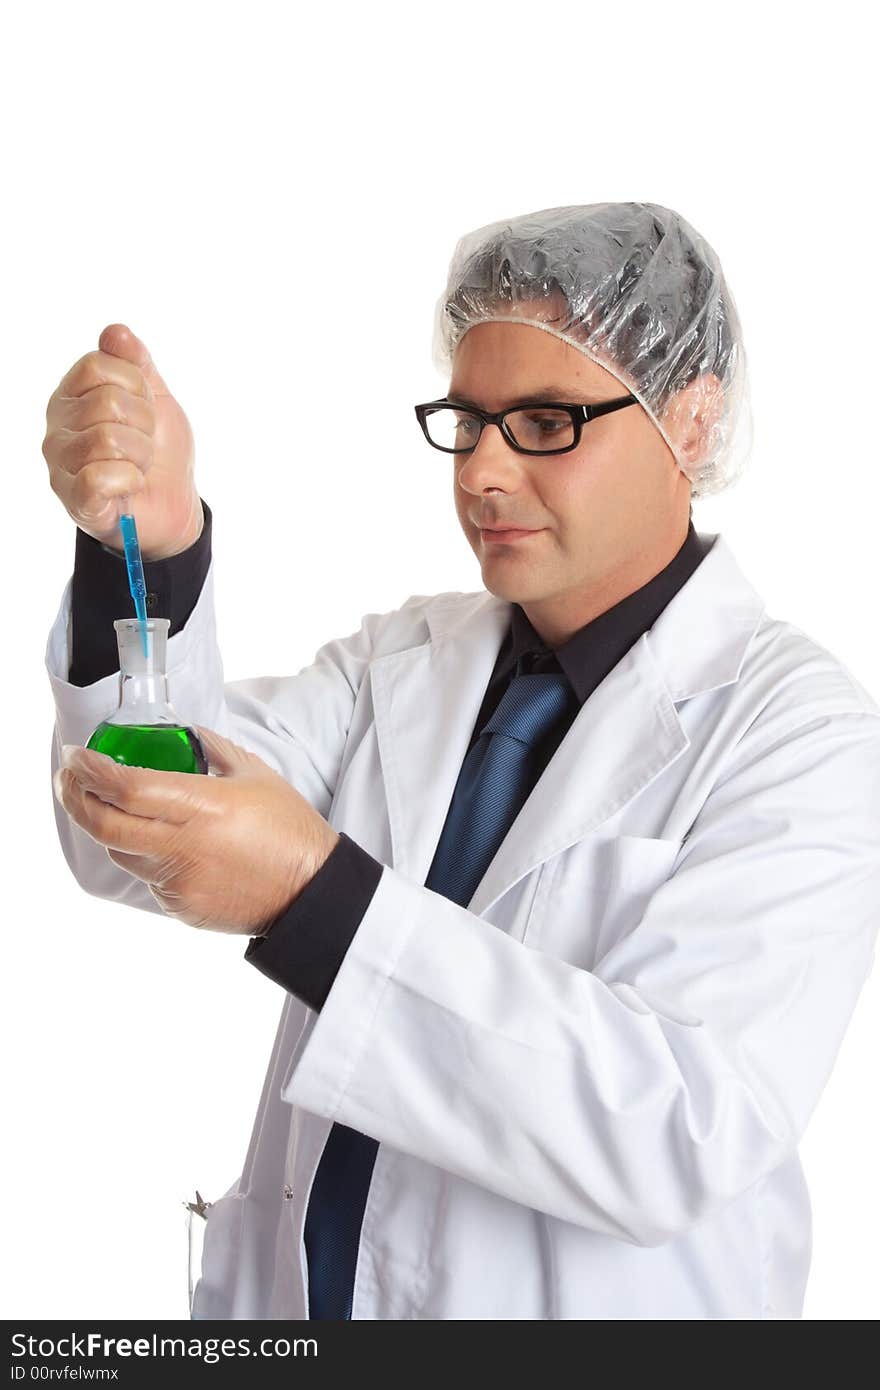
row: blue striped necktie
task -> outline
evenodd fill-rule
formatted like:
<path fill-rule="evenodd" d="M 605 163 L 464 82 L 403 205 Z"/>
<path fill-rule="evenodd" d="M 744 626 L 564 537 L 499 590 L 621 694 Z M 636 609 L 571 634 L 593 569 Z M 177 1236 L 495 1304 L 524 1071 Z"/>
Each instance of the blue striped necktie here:
<path fill-rule="evenodd" d="M 425 886 L 466 907 L 534 783 L 537 745 L 568 715 L 572 717 L 578 703 L 571 685 L 562 673 L 514 674 L 494 712 L 464 760 Z M 361 1223 L 378 1145 L 376 1140 L 339 1123 L 333 1123 L 311 1189 L 304 1236 L 309 1272 L 309 1320 L 350 1320 Z"/>

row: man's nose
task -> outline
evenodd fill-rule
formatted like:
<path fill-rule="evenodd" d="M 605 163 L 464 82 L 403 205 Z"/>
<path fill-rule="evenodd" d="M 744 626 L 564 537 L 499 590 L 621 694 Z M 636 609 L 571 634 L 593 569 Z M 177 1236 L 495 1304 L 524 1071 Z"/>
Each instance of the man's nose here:
<path fill-rule="evenodd" d="M 483 428 L 479 441 L 469 454 L 457 456 L 456 461 L 458 481 L 461 487 L 475 495 L 495 486 L 508 491 L 517 485 L 522 476 L 524 459 L 506 442 L 498 425 L 487 423 Z"/>

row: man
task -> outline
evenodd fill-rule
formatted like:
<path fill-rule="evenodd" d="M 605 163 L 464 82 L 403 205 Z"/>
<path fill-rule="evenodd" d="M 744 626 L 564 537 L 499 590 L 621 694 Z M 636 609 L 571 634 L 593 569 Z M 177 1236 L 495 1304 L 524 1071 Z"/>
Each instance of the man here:
<path fill-rule="evenodd" d="M 297 676 L 224 683 L 214 630 L 210 510 L 195 490 L 189 429 L 141 341 L 113 324 L 52 395 L 44 447 L 54 488 L 78 524 L 76 563 L 46 650 L 57 715 L 53 756 L 61 846 L 85 890 L 205 928 L 251 934 L 246 957 L 286 988 L 284 1005 L 242 1175 L 209 1209 L 194 1318 L 765 1318 L 801 1316 L 811 1218 L 796 1146 L 826 1080 L 872 958 L 880 883 L 880 708 L 837 660 L 796 628 L 770 617 L 722 538 L 695 532 L 690 498 L 725 487 L 743 467 L 749 432 L 745 363 L 736 311 L 712 249 L 679 215 L 652 203 L 553 208 L 481 229 L 458 243 L 435 327 L 436 359 L 453 367 L 447 397 L 416 408 L 427 443 L 449 454 L 457 516 L 481 566 L 483 590 L 409 597 L 398 611 L 365 615 L 359 632 L 327 643 Z M 217 778 L 127 768 L 78 747 L 116 702 L 112 618 L 129 608 L 116 531 L 117 497 L 132 494 L 157 611 L 170 611 L 169 670 L 176 710 L 199 728 Z"/>

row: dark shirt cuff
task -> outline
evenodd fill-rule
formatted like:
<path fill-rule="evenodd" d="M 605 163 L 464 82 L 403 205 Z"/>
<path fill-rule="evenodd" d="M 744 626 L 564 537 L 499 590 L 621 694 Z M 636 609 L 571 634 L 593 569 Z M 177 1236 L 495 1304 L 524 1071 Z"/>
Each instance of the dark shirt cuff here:
<path fill-rule="evenodd" d="M 384 865 L 341 831 L 340 839 L 319 870 L 285 912 L 280 915 L 263 935 L 252 938 L 244 956 L 264 974 L 318 1012 L 325 1001 L 349 946 L 378 886 Z"/>
<path fill-rule="evenodd" d="M 72 656 L 68 678 L 71 684 L 82 688 L 119 670 L 118 646 L 113 622 L 120 617 L 134 616 L 134 604 L 130 593 L 124 556 L 77 528 L 72 589 Z M 200 537 L 186 550 L 162 560 L 143 561 L 147 617 L 169 617 L 169 637 L 184 627 L 196 605 L 211 563 L 212 545 L 212 512 L 203 498 L 204 524 Z"/>

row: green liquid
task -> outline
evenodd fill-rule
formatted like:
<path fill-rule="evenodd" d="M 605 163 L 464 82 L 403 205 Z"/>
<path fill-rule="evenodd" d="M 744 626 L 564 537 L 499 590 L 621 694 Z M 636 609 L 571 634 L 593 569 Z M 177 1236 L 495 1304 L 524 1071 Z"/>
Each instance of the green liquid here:
<path fill-rule="evenodd" d="M 121 764 L 161 770 L 208 774 L 208 764 L 199 739 L 193 730 L 184 726 L 166 725 L 124 725 L 102 722 L 90 737 L 86 747 L 108 755 Z"/>

